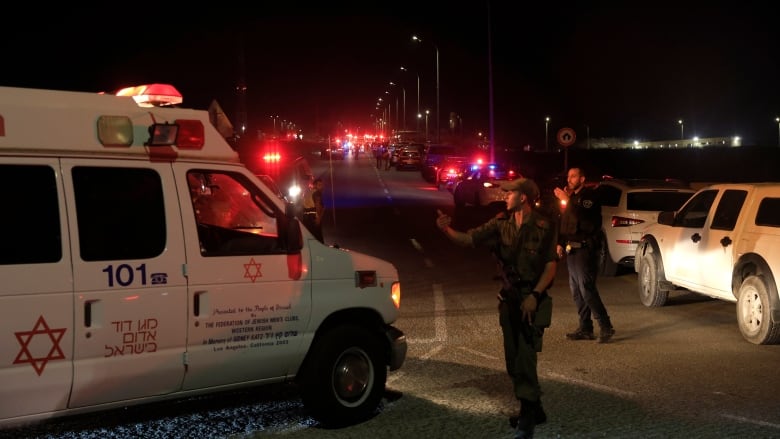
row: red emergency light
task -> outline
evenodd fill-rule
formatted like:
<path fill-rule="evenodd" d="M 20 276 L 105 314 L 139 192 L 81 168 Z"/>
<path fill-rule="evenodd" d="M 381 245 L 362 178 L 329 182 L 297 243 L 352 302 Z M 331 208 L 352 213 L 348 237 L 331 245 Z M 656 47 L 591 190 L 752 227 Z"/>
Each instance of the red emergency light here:
<path fill-rule="evenodd" d="M 139 105 L 148 106 L 154 106 L 177 105 L 183 103 L 183 98 L 181 94 L 176 88 L 169 84 L 149 84 L 147 85 L 141 85 L 123 88 L 116 93 L 117 96 L 131 96 Z"/>

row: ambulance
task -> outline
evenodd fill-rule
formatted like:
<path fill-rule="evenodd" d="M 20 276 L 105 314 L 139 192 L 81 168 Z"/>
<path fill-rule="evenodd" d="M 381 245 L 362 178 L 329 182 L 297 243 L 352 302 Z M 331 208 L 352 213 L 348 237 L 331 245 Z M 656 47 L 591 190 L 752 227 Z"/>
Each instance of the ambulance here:
<path fill-rule="evenodd" d="M 346 249 L 323 245 L 300 223 L 287 203 L 241 163 L 236 153 L 211 123 L 207 111 L 181 108 L 182 96 L 171 84 L 149 84 L 111 94 L 0 87 L 0 175 L 4 181 L 0 249 L 0 428 L 11 428 L 51 418 L 252 386 L 261 396 L 265 384 L 291 382 L 299 383 L 303 404 L 315 419 L 326 425 L 346 425 L 368 419 L 380 405 L 388 372 L 401 368 L 408 350 L 404 333 L 392 325 L 399 317 L 401 290 L 397 269 L 389 262 Z"/>

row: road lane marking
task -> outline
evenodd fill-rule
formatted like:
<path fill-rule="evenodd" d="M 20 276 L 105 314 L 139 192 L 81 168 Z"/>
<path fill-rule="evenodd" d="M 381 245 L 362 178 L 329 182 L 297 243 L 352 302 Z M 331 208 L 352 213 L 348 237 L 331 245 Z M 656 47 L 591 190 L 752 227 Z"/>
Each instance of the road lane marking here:
<path fill-rule="evenodd" d="M 764 421 L 760 421 L 738 416 L 726 414 L 720 415 L 725 418 L 731 419 L 739 422 L 748 423 L 755 425 L 773 428 L 780 429 L 780 424 L 777 424 Z"/>
<path fill-rule="evenodd" d="M 441 343 L 446 343 L 447 339 L 447 333 L 445 316 L 445 308 L 442 284 L 433 284 L 434 312 L 434 337 L 426 339 L 409 339 L 406 341 L 410 344 Z M 426 354 L 425 359 L 430 358 L 430 355 Z"/>
<path fill-rule="evenodd" d="M 457 348 L 467 352 L 480 357 L 487 359 L 493 360 L 497 360 L 500 358 L 495 356 L 483 353 L 483 352 L 468 348 L 466 347 L 460 346 Z"/>
<path fill-rule="evenodd" d="M 611 394 L 631 398 L 636 398 L 637 393 L 602 385 L 573 378 L 552 372 L 544 374 L 548 377 L 554 380 L 566 383 L 579 385 L 596 390 L 602 391 Z"/>

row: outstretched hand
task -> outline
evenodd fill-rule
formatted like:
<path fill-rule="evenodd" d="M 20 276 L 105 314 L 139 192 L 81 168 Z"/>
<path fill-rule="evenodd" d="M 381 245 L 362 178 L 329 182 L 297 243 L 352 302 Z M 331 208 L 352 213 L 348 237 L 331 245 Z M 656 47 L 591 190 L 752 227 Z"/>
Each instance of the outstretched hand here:
<path fill-rule="evenodd" d="M 437 209 L 437 213 L 438 215 L 436 221 L 437 227 L 442 230 L 445 230 L 451 223 L 451 217 L 442 212 L 440 209 Z"/>
<path fill-rule="evenodd" d="M 554 191 L 555 196 L 560 200 L 568 202 L 569 198 L 569 194 L 563 189 L 556 187 Z"/>

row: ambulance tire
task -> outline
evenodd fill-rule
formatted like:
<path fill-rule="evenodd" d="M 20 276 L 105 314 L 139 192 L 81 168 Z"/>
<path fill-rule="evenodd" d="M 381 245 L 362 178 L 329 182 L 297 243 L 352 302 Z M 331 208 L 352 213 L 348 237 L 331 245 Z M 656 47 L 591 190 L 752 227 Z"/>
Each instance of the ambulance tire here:
<path fill-rule="evenodd" d="M 386 344 L 380 335 L 361 327 L 351 326 L 343 326 L 334 328 L 316 338 L 308 359 L 306 371 L 303 378 L 302 395 L 304 405 L 317 421 L 329 427 L 337 428 L 361 422 L 375 415 L 384 392 L 387 375 L 387 361 L 382 347 Z"/>

